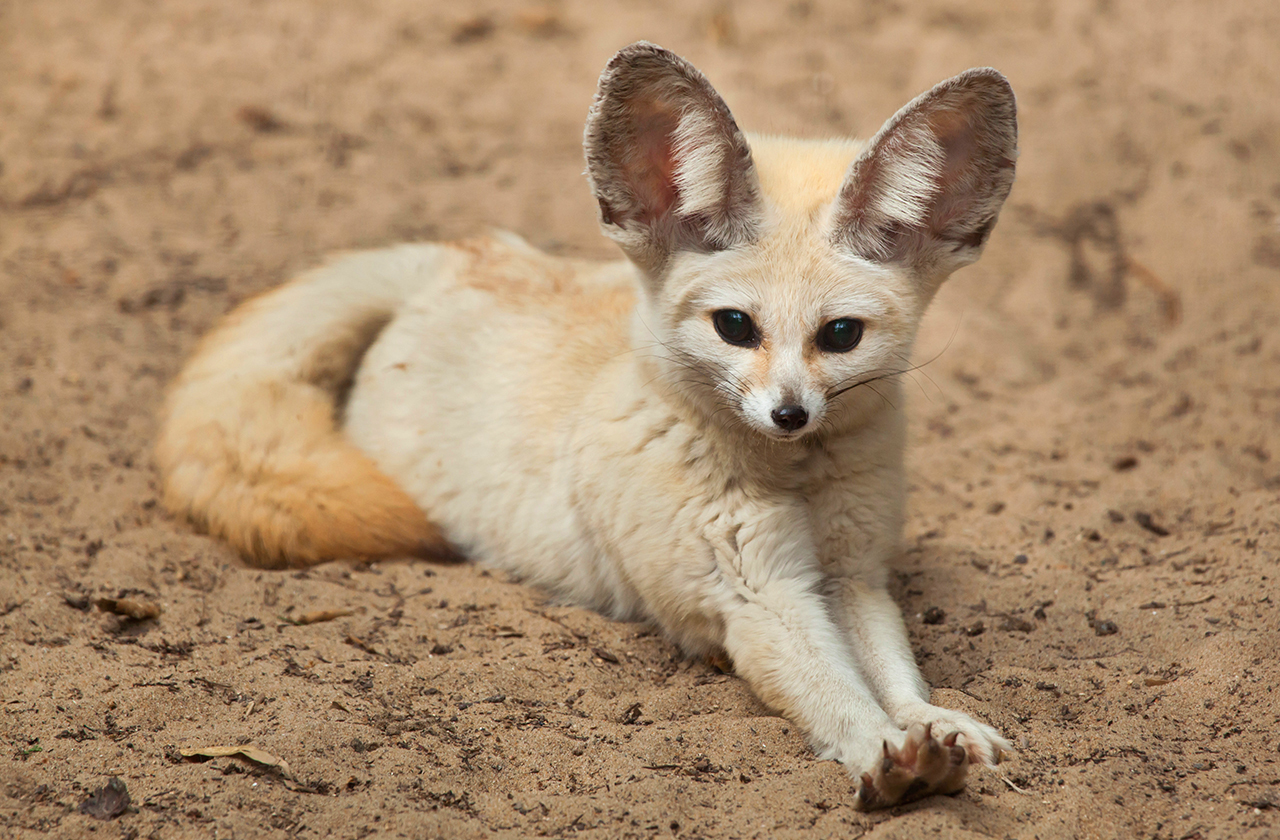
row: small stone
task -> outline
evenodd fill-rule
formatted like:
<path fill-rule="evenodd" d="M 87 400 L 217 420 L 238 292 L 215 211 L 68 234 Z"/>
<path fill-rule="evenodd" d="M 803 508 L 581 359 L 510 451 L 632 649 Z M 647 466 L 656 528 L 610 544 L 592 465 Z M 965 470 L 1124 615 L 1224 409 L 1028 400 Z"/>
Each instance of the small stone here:
<path fill-rule="evenodd" d="M 1094 623 L 1094 630 L 1096 635 L 1101 636 L 1106 636 L 1113 635 L 1119 632 L 1118 624 L 1110 620 L 1101 620 Z"/>
<path fill-rule="evenodd" d="M 1144 529 L 1160 537 L 1168 536 L 1170 532 L 1163 526 L 1155 522 L 1151 514 L 1144 512 L 1135 512 L 1134 519 L 1137 524 Z"/>
<path fill-rule="evenodd" d="M 999 629 L 1005 632 L 1030 632 L 1034 629 L 1034 625 L 1030 622 L 1018 616 L 1006 616 L 1001 623 Z"/>
<path fill-rule="evenodd" d="M 100 820 L 110 820 L 124 813 L 130 807 L 131 799 L 126 786 L 118 777 L 113 776 L 104 787 L 97 789 L 90 797 L 80 804 L 79 812 Z"/>

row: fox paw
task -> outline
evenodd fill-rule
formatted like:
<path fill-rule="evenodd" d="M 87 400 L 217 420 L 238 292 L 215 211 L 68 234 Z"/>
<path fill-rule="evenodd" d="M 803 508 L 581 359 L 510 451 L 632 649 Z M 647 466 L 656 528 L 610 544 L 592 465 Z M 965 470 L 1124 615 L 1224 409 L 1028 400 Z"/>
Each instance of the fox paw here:
<path fill-rule="evenodd" d="M 854 805 L 861 810 L 871 810 L 908 802 L 933 794 L 954 794 L 964 787 L 970 760 L 969 751 L 958 742 L 962 734 L 953 731 L 940 740 L 934 736 L 932 723 L 922 724 L 916 723 L 907 730 L 905 742 L 897 748 L 884 741 L 882 760 L 874 770 L 862 774 Z"/>
<path fill-rule="evenodd" d="M 958 743 L 968 751 L 970 763 L 992 766 L 999 764 L 1006 757 L 1013 755 L 1013 747 L 995 729 L 961 712 L 925 704 L 900 709 L 894 716 L 895 722 L 904 729 L 910 729 L 913 725 L 926 724 L 931 725 L 933 730 L 942 733 L 959 733 Z"/>

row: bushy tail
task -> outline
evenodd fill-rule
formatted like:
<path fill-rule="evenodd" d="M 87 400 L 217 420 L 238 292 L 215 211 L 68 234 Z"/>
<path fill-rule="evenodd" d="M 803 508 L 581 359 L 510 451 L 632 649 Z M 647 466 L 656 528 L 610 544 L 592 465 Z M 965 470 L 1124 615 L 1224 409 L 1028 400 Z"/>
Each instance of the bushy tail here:
<path fill-rule="evenodd" d="M 252 561 L 265 566 L 307 565 L 331 558 L 450 554 L 447 542 L 410 497 L 345 438 L 338 427 L 337 406 L 365 351 L 398 307 L 440 256 L 430 245 L 350 255 L 242 305 L 208 336 L 168 392 L 156 453 L 163 480 L 165 506 L 229 542 Z"/>

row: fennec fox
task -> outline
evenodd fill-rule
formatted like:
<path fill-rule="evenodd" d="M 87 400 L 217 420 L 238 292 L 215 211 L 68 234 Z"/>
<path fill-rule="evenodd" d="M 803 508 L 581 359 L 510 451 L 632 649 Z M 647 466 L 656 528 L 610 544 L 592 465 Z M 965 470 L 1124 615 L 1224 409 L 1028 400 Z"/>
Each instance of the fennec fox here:
<path fill-rule="evenodd" d="M 886 590 L 887 565 L 898 551 L 904 504 L 904 422 L 899 386 L 922 314 L 943 279 L 978 257 L 1013 182 L 1016 152 L 1015 100 L 1006 80 L 993 69 L 970 69 L 911 101 L 869 141 L 809 141 L 744 135 L 705 76 L 676 54 L 639 42 L 620 51 L 604 70 L 585 128 L 586 165 L 602 228 L 629 259 L 609 264 L 550 257 L 508 234 L 454 244 L 409 245 L 346 255 L 242 306 L 207 338 L 169 393 L 158 450 L 167 504 L 265 566 L 310 564 L 330 558 L 461 553 L 617 619 L 652 621 L 691 656 L 725 655 L 763 701 L 796 721 L 819 756 L 843 762 L 856 778 L 856 804 L 870 808 L 962 788 L 970 763 L 995 763 L 1008 744 L 996 731 L 966 715 L 934 706 L 911 653 L 899 610 Z"/>

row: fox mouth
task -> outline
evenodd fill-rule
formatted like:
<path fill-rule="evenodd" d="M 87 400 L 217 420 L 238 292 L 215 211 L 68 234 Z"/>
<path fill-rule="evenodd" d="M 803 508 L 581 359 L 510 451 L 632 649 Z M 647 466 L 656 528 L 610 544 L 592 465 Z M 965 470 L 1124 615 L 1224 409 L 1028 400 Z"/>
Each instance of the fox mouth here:
<path fill-rule="evenodd" d="M 767 437 L 773 440 L 785 442 L 792 442 L 808 436 L 815 426 L 812 422 L 805 425 L 794 429 L 783 429 L 774 427 L 763 430 Z"/>
<path fill-rule="evenodd" d="M 773 440 L 784 442 L 793 442 L 809 436 L 815 425 L 811 423 L 793 430 L 786 430 L 773 428 L 765 430 L 766 436 Z"/>

